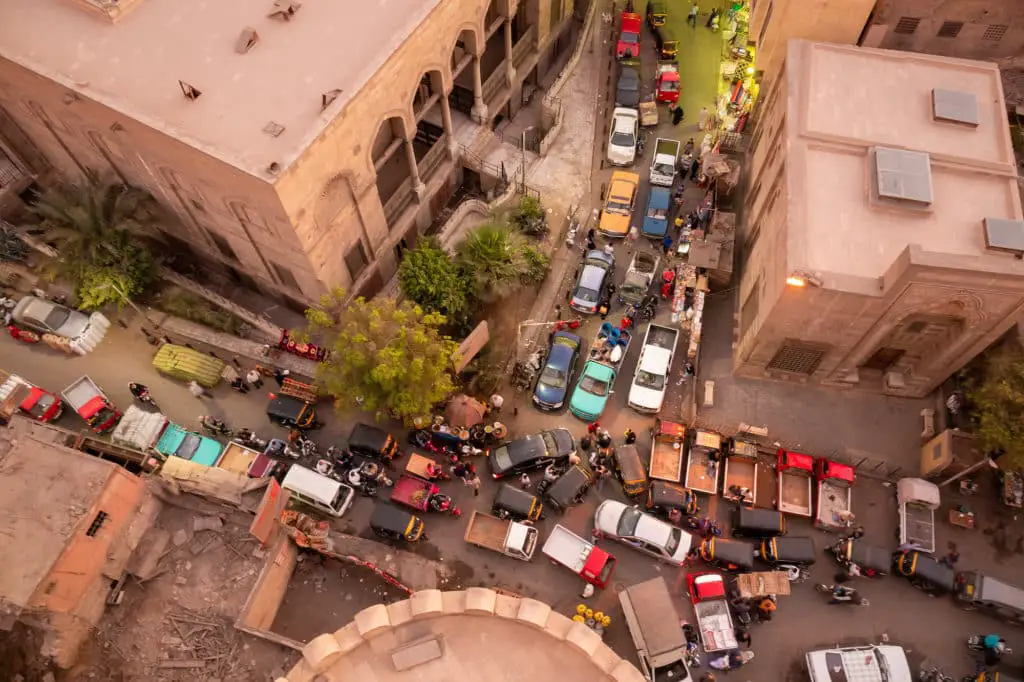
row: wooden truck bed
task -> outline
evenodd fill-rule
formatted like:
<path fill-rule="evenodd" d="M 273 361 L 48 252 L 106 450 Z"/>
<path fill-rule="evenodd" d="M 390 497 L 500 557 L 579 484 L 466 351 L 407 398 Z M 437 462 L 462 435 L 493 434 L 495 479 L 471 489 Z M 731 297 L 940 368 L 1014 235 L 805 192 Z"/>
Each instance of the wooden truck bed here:
<path fill-rule="evenodd" d="M 696 449 L 691 449 L 687 464 L 685 484 L 686 488 L 711 495 L 715 495 L 717 491 L 720 464 L 709 460 L 706 452 Z"/>
<path fill-rule="evenodd" d="M 655 441 L 652 450 L 649 471 L 651 478 L 670 482 L 679 483 L 682 475 L 682 467 L 683 449 L 681 445 L 677 443 Z"/>
<path fill-rule="evenodd" d="M 812 482 L 810 477 L 800 474 L 784 472 L 779 474 L 778 506 L 780 512 L 805 516 L 812 516 Z"/>
<path fill-rule="evenodd" d="M 723 487 L 723 496 L 729 499 L 740 499 L 729 491 L 732 486 L 738 486 L 749 490 L 751 494 L 743 501 L 750 505 L 757 502 L 757 479 L 758 463 L 755 458 L 735 455 L 727 458 L 724 465 L 725 469 Z"/>

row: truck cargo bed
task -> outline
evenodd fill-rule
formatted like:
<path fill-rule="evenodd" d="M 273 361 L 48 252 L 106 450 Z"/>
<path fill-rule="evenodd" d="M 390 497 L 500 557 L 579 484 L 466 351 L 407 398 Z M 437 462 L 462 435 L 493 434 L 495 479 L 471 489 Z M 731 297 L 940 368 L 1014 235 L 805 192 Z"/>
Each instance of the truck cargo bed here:
<path fill-rule="evenodd" d="M 917 546 L 920 551 L 930 553 L 935 551 L 935 537 L 934 510 L 929 507 L 915 503 L 908 503 L 905 508 L 904 517 L 904 526 L 902 530 L 902 543 L 909 543 Z"/>
<path fill-rule="evenodd" d="M 661 443 L 655 442 L 653 446 L 649 470 L 650 478 L 677 483 L 681 481 L 683 450 L 680 445 L 672 443 Z"/>
<path fill-rule="evenodd" d="M 703 647 L 707 653 L 735 649 L 738 645 L 728 608 L 728 602 L 724 599 L 695 603 L 694 607 Z"/>
<path fill-rule="evenodd" d="M 779 490 L 778 509 L 784 513 L 805 516 L 812 516 L 812 482 L 809 477 L 798 474 L 788 474 L 784 473 L 779 475 Z"/>
<path fill-rule="evenodd" d="M 744 501 L 750 504 L 755 504 L 757 497 L 757 479 L 758 463 L 756 459 L 743 456 L 731 456 L 725 460 L 725 470 L 723 486 L 723 496 L 729 499 L 739 499 L 729 491 L 734 485 L 751 490 L 749 497 Z"/>
<path fill-rule="evenodd" d="M 691 449 L 688 460 L 685 483 L 686 488 L 711 495 L 717 494 L 720 463 L 710 461 L 706 452 L 699 450 Z"/>
<path fill-rule="evenodd" d="M 472 544 L 499 552 L 503 552 L 505 545 L 505 540 L 509 529 L 510 521 L 500 519 L 474 511 L 470 519 L 465 535 L 465 541 Z"/>
<path fill-rule="evenodd" d="M 851 498 L 852 490 L 849 486 L 835 485 L 824 480 L 819 486 L 818 497 L 818 508 L 817 521 L 821 524 L 827 526 L 842 526 L 839 516 L 839 512 L 848 512 L 851 508 Z"/>

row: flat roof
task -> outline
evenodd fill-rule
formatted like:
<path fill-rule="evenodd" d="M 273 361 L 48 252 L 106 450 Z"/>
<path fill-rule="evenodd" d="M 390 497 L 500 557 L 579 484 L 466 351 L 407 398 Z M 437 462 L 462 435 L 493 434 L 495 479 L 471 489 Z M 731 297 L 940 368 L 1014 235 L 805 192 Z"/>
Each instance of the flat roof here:
<path fill-rule="evenodd" d="M 442 0 L 379 0 L 358 4 L 320 0 L 305 0 L 290 21 L 267 18 L 273 0 L 140 0 L 137 7 L 115 25 L 64 0 L 0 0 L 0 56 L 65 85 L 134 119 L 168 133 L 236 167 L 260 176 L 272 161 L 286 168 L 322 131 Z M 246 55 L 235 51 L 236 40 L 247 26 L 256 30 L 259 41 Z M 195 102 L 184 97 L 177 81 L 184 81 L 203 93 Z M 321 95 L 333 90 L 341 91 L 331 106 L 321 113 Z M 272 122 L 285 128 L 276 138 L 263 130 Z"/>
<path fill-rule="evenodd" d="M 1006 120 L 999 70 L 995 64 L 892 51 L 791 40 L 786 64 L 789 93 L 786 128 L 788 192 L 788 267 L 831 275 L 880 278 L 909 245 L 917 245 L 927 252 L 965 257 L 1013 258 L 986 250 L 983 220 L 987 217 L 1021 220 L 1022 216 L 1011 140 Z M 923 152 L 930 156 L 932 200 L 928 207 L 875 199 L 875 162 L 871 149 L 878 147 Z M 978 126 L 934 119 L 932 111 L 933 89 L 954 91 L 976 99 Z"/>
<path fill-rule="evenodd" d="M 101 493 L 116 466 L 111 463 L 37 439 L 17 427 L 19 420 L 14 420 L 12 428 L 0 432 L 0 555 L 9 558 L 0 563 L 0 615 L 17 615 L 28 602 L 38 586 L 62 554 L 69 540 Z"/>

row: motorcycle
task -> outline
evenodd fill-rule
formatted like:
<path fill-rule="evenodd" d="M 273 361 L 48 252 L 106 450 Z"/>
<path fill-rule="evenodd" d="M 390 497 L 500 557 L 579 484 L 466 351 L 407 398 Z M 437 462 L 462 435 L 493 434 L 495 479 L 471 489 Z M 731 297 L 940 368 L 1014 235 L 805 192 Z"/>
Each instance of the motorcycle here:
<path fill-rule="evenodd" d="M 985 665 L 989 666 L 998 664 L 1003 656 L 1012 655 L 1012 650 L 1000 636 L 996 634 L 991 634 L 987 635 L 972 635 L 965 641 L 969 651 L 980 652 L 984 653 Z"/>
<path fill-rule="evenodd" d="M 228 427 L 224 421 L 211 416 L 200 416 L 199 421 L 203 429 L 208 433 L 215 436 L 226 436 L 230 438 L 233 434 L 232 430 Z"/>
<path fill-rule="evenodd" d="M 821 593 L 830 594 L 831 598 L 829 602 L 830 605 L 842 604 L 862 606 L 869 606 L 868 600 L 864 598 L 853 588 L 846 587 L 841 585 L 837 586 L 836 585 L 816 584 L 816 590 Z"/>
<path fill-rule="evenodd" d="M 159 410 L 159 406 L 155 402 L 150 393 L 149 389 L 144 385 L 133 382 L 129 383 L 129 389 L 134 398 L 140 402 L 140 403 L 152 406 L 154 409 Z"/>
<path fill-rule="evenodd" d="M 723 656 L 709 661 L 709 665 L 713 668 L 722 671 L 732 670 L 743 666 L 750 662 L 754 657 L 754 652 L 749 650 L 741 651 L 734 650 Z"/>
<path fill-rule="evenodd" d="M 653 295 L 649 294 L 639 303 L 634 306 L 634 316 L 637 321 L 644 322 L 653 319 L 656 314 L 657 297 Z"/>
<path fill-rule="evenodd" d="M 685 523 L 689 529 L 694 531 L 704 538 L 717 537 L 721 536 L 723 531 L 717 522 L 706 517 L 699 518 L 689 517 L 685 517 Z"/>
<path fill-rule="evenodd" d="M 944 673 L 934 666 L 926 668 L 922 667 L 918 678 L 920 682 L 955 682 L 955 678 Z"/>
<path fill-rule="evenodd" d="M 238 444 L 258 451 L 263 451 L 267 446 L 267 441 L 258 437 L 254 432 L 244 427 L 238 431 L 232 441 Z"/>
<path fill-rule="evenodd" d="M 439 493 L 435 493 L 427 500 L 430 511 L 447 513 L 457 518 L 462 516 L 462 510 L 457 506 L 449 495 Z"/>

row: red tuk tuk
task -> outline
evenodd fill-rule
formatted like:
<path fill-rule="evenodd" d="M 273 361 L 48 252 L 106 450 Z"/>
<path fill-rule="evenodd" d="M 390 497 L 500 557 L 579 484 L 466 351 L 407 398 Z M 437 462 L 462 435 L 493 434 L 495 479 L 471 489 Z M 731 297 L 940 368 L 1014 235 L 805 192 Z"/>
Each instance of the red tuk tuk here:
<path fill-rule="evenodd" d="M 629 6 L 621 15 L 621 31 L 616 46 L 616 59 L 633 59 L 640 56 L 640 36 L 642 19 L 640 14 L 630 11 Z"/>
<path fill-rule="evenodd" d="M 677 104 L 680 92 L 680 80 L 678 66 L 677 62 L 669 61 L 660 61 L 657 66 L 656 77 L 656 101 L 661 103 Z"/>
<path fill-rule="evenodd" d="M 782 449 L 777 451 L 777 510 L 785 514 L 792 514 L 807 517 L 812 516 L 813 509 L 812 498 L 812 482 L 814 471 L 814 458 L 808 455 Z"/>
<path fill-rule="evenodd" d="M 407 474 L 401 476 L 395 484 L 392 491 L 391 501 L 423 512 L 429 511 L 446 512 L 456 517 L 461 516 L 461 511 L 454 503 L 450 496 L 440 493 L 440 489 L 433 483 L 419 477 Z"/>
<path fill-rule="evenodd" d="M 818 458 L 815 464 L 815 476 L 817 483 L 817 498 L 814 520 L 815 526 L 824 530 L 833 530 L 848 527 L 852 519 L 852 488 L 856 474 L 852 467 L 822 458 Z"/>

